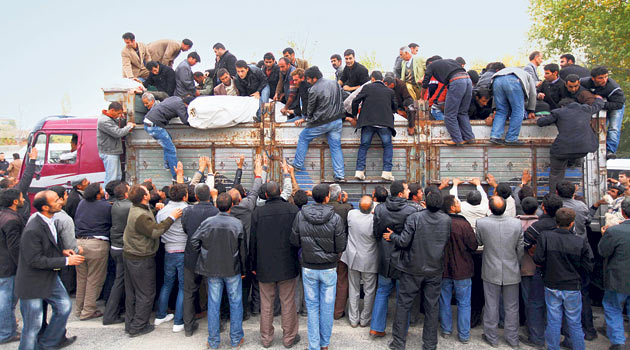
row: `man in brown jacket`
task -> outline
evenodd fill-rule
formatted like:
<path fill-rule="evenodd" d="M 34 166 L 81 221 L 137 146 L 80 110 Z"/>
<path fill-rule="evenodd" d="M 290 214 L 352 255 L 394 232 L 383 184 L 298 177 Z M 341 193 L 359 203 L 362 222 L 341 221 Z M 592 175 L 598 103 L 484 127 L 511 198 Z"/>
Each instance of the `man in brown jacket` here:
<path fill-rule="evenodd" d="M 469 342 L 470 335 L 472 277 L 474 273 L 474 266 L 472 254 L 478 246 L 474 230 L 466 218 L 460 215 L 461 207 L 459 200 L 454 195 L 448 195 L 443 198 L 443 211 L 451 217 L 451 234 L 445 248 L 444 257 L 444 267 L 439 304 L 439 315 L 442 337 L 447 338 L 451 335 L 453 327 L 452 322 L 451 299 L 454 288 L 457 301 L 457 328 L 459 341 L 465 344 Z"/>
<path fill-rule="evenodd" d="M 309 68 L 308 61 L 305 59 L 296 58 L 294 50 L 290 47 L 288 47 L 283 50 L 283 56 L 287 58 L 291 61 L 291 65 L 292 65 L 297 68 L 301 68 L 305 70 Z"/>
<path fill-rule="evenodd" d="M 122 35 L 122 37 L 126 45 L 121 52 L 122 60 L 122 72 L 123 78 L 138 78 L 145 79 L 149 77 L 149 72 L 145 66 L 146 63 L 152 60 L 151 56 L 145 44 L 135 40 L 135 34 L 128 32 Z"/>
<path fill-rule="evenodd" d="M 146 45 L 147 48 L 152 60 L 159 62 L 172 68 L 175 59 L 182 51 L 185 52 L 192 48 L 193 44 L 191 40 L 187 39 L 183 39 L 181 43 L 174 40 L 162 39 L 150 43 Z"/>
<path fill-rule="evenodd" d="M 125 323 L 125 331 L 129 333 L 130 338 L 152 332 L 154 327 L 149 321 L 155 298 L 156 288 L 156 269 L 155 256 L 159 246 L 159 239 L 182 214 L 182 208 L 174 209 L 165 220 L 158 224 L 153 213 L 149 207 L 150 194 L 146 187 L 139 185 L 134 185 L 129 189 L 128 197 L 132 204 L 123 236 L 123 253 L 125 269 L 126 316 Z"/>

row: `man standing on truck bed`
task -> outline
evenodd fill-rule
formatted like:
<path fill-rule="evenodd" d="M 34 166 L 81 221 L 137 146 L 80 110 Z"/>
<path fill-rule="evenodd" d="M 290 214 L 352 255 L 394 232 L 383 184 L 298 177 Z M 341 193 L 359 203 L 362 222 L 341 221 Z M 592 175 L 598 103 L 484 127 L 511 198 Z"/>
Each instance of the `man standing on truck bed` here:
<path fill-rule="evenodd" d="M 113 102 L 109 105 L 108 110 L 102 110 L 102 115 L 98 118 L 97 127 L 97 144 L 99 155 L 103 163 L 105 170 L 105 177 L 103 186 L 107 185 L 110 181 L 122 179 L 122 173 L 120 161 L 120 156 L 123 152 L 121 138 L 129 134 L 135 125 L 135 123 L 129 121 L 125 127 L 119 127 L 117 119 L 121 117 L 123 113 L 123 106 L 118 102 Z"/>
<path fill-rule="evenodd" d="M 146 69 L 145 64 L 152 60 L 149 51 L 144 43 L 136 42 L 134 33 L 126 32 L 122 37 L 126 45 L 121 52 L 122 60 L 122 66 L 123 78 L 138 78 L 143 80 L 149 77 L 149 71 Z"/>

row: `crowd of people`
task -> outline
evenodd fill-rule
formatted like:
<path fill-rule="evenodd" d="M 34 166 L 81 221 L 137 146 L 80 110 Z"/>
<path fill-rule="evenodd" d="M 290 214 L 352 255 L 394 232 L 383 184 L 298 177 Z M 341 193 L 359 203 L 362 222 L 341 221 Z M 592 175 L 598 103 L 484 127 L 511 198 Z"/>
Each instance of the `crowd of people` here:
<path fill-rule="evenodd" d="M 386 337 L 388 314 L 394 313 L 389 349 L 405 349 L 408 330 L 423 311 L 422 349 L 436 349 L 439 338 L 456 337 L 464 345 L 472 340 L 470 331 L 482 318 L 484 343 L 496 348 L 500 343 L 498 328 L 502 326 L 506 343 L 514 349 L 523 344 L 539 349 L 585 348 L 585 341 L 597 338 L 588 290 L 595 252 L 603 257 L 605 332 L 614 349 L 622 349 L 625 340 L 623 311 L 630 295 L 630 276 L 623 270 L 630 262 L 630 172 L 624 170 L 611 184 L 606 196 L 589 208 L 578 195 L 574 184 L 564 179 L 539 203 L 530 184 L 531 176 L 525 171 L 520 185 L 513 188 L 488 174 L 489 195 L 478 180 L 443 179 L 438 187 L 397 180 L 363 195 L 355 209 L 339 184 L 317 184 L 310 190 L 299 189 L 294 168 L 282 161 L 282 183 L 267 180 L 270 159 L 256 155 L 253 168 L 254 182 L 248 192 L 241 184 L 244 155 L 237 159 L 238 170 L 233 181 L 215 173 L 212 159 L 200 156 L 198 168 L 191 180 L 185 179 L 181 162 L 175 166 L 176 184 L 159 189 L 148 179 L 137 185 L 114 179 L 104 186 L 80 178 L 70 191 L 59 185 L 37 192 L 32 203 L 37 212 L 31 215 L 28 193 L 38 153 L 33 149 L 20 182 L 4 178 L 0 183 L 0 339 L 1 343 L 19 341 L 21 350 L 66 347 L 76 341 L 76 336 L 67 336 L 66 323 L 72 312 L 81 320 L 101 318 L 104 325 L 122 323 L 129 337 L 144 336 L 163 324 L 172 322 L 172 331 L 190 336 L 198 331 L 197 319 L 207 313 L 208 329 L 207 348 L 219 348 L 222 330 L 229 319 L 229 343 L 236 349 L 246 341 L 242 321 L 259 314 L 261 347 L 268 348 L 274 343 L 274 316 L 281 315 L 282 343 L 288 349 L 300 343 L 299 316 L 307 316 L 308 349 L 328 349 L 334 320 L 346 317 L 351 327 L 368 327 L 371 339 Z M 603 204 L 607 206 L 601 240 L 588 242 L 589 223 Z M 519 303 L 525 309 L 526 336 L 519 336 Z M 19 299 L 23 325 L 19 333 L 14 310 Z M 463 182 L 474 186 L 461 201 L 458 191 Z M 479 262 L 483 285 L 474 285 L 473 276 Z M 395 289 L 395 312 L 388 309 L 388 300 Z M 96 302 L 107 287 L 104 310 Z M 451 304 L 454 295 L 457 307 L 456 328 Z M 170 297 L 177 282 L 175 298 Z"/>

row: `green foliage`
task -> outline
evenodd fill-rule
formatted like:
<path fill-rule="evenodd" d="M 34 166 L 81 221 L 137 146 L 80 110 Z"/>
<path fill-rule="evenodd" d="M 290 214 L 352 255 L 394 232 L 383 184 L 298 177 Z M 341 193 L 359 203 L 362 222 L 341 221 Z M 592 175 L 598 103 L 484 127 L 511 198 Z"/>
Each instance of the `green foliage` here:
<path fill-rule="evenodd" d="M 379 70 L 383 73 L 385 72 L 381 63 L 381 62 L 376 59 L 376 54 L 373 50 L 370 54 L 364 54 L 360 55 L 361 59 L 357 60 L 358 62 L 367 68 L 368 72 L 370 72 L 370 73 L 374 70 Z"/>

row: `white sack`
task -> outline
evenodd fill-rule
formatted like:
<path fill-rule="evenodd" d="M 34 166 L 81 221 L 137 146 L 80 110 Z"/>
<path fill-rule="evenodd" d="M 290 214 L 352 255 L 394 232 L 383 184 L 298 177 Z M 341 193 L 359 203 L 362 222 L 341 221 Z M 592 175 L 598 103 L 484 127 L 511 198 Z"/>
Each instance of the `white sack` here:
<path fill-rule="evenodd" d="M 259 99 L 253 97 L 231 96 L 202 96 L 196 98 L 189 104 L 188 109 L 189 118 L 188 119 L 190 126 L 200 129 L 224 128 L 233 126 L 241 123 L 252 122 L 259 107 Z"/>

